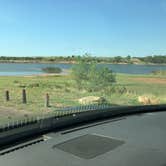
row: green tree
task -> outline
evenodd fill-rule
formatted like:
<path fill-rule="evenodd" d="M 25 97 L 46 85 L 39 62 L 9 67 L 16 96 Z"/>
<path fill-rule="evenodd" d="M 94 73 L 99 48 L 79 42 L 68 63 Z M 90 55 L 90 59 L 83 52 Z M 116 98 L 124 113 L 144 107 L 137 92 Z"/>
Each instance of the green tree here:
<path fill-rule="evenodd" d="M 77 65 L 76 65 L 72 68 L 72 72 L 74 79 L 76 82 L 78 88 L 81 89 L 81 88 L 86 89 L 90 91 L 97 91 L 103 89 L 104 89 L 109 86 L 110 86 L 116 81 L 115 76 L 115 75 L 112 70 L 111 70 L 107 67 L 102 66 L 98 66 L 96 62 L 94 61 L 89 61 L 89 59 L 91 59 L 86 57 L 88 56 L 80 58 L 80 59 Z"/>
<path fill-rule="evenodd" d="M 80 57 L 77 61 L 78 61 L 78 64 L 74 65 L 74 67 L 72 67 L 72 74 L 74 78 L 79 89 L 81 88 L 83 83 L 87 80 L 88 80 L 88 76 L 87 73 L 89 72 L 90 64 L 85 61 L 87 59 L 84 59 Z"/>
<path fill-rule="evenodd" d="M 115 63 L 119 63 L 123 62 L 123 58 L 121 56 L 117 56 L 113 58 L 113 62 Z"/>

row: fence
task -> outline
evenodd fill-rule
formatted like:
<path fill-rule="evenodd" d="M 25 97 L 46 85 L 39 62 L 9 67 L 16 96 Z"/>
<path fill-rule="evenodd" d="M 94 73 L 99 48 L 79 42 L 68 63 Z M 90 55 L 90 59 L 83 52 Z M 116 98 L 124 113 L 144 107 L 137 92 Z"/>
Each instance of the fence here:
<path fill-rule="evenodd" d="M 21 99 L 23 104 L 27 104 L 27 94 L 26 89 L 22 89 L 22 99 Z M 48 93 L 46 93 L 45 98 L 44 105 L 47 107 L 51 106 L 50 105 L 50 98 Z M 7 91 L 6 89 L 5 94 L 5 101 L 8 102 L 10 101 L 10 95 L 11 95 L 8 89 Z"/>
<path fill-rule="evenodd" d="M 82 105 L 71 107 L 67 107 L 61 108 L 61 110 L 66 111 L 71 111 L 80 110 L 78 111 L 87 110 L 92 110 L 99 106 L 101 108 L 103 108 L 109 105 L 107 102 L 106 104 L 102 104 L 101 106 L 101 104 L 87 105 L 86 106 Z M 27 92 L 26 89 L 22 89 L 22 94 L 20 93 L 21 98 L 20 102 L 21 100 L 21 103 L 26 104 L 28 104 Z M 43 101 L 43 106 L 48 107 L 50 107 L 51 106 L 50 101 L 51 98 L 49 94 L 47 93 L 46 93 L 44 98 Z M 6 90 L 5 93 L 5 100 L 6 102 L 10 102 L 11 100 L 12 92 L 11 94 L 9 90 Z M 57 110 L 60 108 L 54 108 Z"/>

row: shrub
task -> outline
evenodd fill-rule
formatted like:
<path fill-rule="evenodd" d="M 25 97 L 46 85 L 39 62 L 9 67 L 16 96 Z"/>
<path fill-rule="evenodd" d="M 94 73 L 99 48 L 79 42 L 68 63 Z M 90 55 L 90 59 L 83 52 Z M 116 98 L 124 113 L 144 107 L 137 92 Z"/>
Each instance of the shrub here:
<path fill-rule="evenodd" d="M 166 75 L 166 70 L 156 70 L 151 72 L 153 73 L 151 74 L 158 75 Z"/>
<path fill-rule="evenodd" d="M 88 90 L 89 91 L 95 91 L 99 90 L 104 89 L 109 86 L 110 86 L 116 81 L 115 76 L 115 75 L 112 70 L 111 70 L 107 67 L 101 66 L 99 67 L 95 61 L 87 61 L 88 58 L 82 58 L 77 62 L 79 63 L 72 68 L 72 73 L 77 85 L 79 89 L 83 88 Z"/>
<path fill-rule="evenodd" d="M 42 70 L 47 73 L 61 73 L 62 71 L 62 69 L 58 67 L 45 67 L 47 68 L 43 68 Z"/>

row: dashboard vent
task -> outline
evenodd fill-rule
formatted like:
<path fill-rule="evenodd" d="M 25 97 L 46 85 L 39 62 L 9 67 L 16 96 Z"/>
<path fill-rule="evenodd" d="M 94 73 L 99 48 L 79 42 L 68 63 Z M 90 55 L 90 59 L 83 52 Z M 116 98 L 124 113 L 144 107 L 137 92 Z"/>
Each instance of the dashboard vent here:
<path fill-rule="evenodd" d="M 71 139 L 67 141 L 53 146 L 53 150 L 55 148 L 57 148 L 65 152 L 67 152 L 84 159 L 90 159 L 103 154 L 107 152 L 115 149 L 125 143 L 124 142 L 124 141 L 119 140 L 105 136 L 98 135 L 94 134 L 89 134 L 85 135 Z"/>

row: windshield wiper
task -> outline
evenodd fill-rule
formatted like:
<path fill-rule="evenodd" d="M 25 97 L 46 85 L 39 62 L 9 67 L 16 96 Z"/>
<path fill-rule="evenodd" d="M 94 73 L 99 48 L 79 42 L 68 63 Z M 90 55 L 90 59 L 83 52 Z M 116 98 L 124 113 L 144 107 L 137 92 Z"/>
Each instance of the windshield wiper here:
<path fill-rule="evenodd" d="M 0 128 L 0 149 L 2 149 L 8 145 L 12 145 L 14 143 L 19 141 L 20 140 L 22 141 L 28 138 L 33 138 L 46 133 L 50 131 L 57 131 L 61 129 L 69 128 L 69 127 L 93 122 L 99 120 L 103 120 L 105 119 L 118 117 L 130 115 L 134 114 L 138 114 L 151 112 L 166 111 L 166 104 L 162 105 L 157 105 L 135 106 L 118 106 L 114 107 L 110 106 L 105 106 L 93 107 L 94 109 L 88 107 L 86 107 L 91 109 L 87 111 L 76 112 L 64 115 L 60 117 L 56 115 L 39 119 L 40 118 L 35 118 L 30 121 L 23 121 L 23 119 L 21 123 L 15 123 L 12 125 L 7 126 Z"/>

